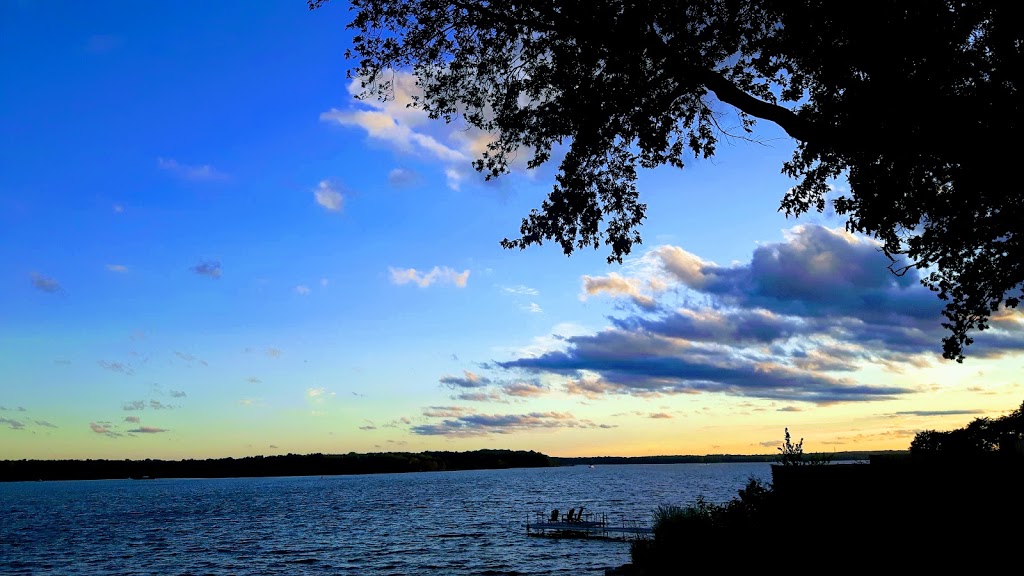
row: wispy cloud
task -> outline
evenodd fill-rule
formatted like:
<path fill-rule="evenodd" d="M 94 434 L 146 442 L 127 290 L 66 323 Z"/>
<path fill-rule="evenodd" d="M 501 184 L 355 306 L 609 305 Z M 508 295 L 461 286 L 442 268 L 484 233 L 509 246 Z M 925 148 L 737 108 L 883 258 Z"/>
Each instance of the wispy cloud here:
<path fill-rule="evenodd" d="M 26 412 L 28 410 L 27 409 L 21 406 L 15 407 L 9 407 L 1 405 L 0 406 L 0 411 L 22 412 Z"/>
<path fill-rule="evenodd" d="M 183 164 L 172 158 L 168 158 L 158 157 L 157 164 L 160 169 L 168 172 L 181 179 L 192 181 L 222 181 L 227 179 L 227 175 L 209 165 L 195 165 Z"/>
<path fill-rule="evenodd" d="M 399 285 L 414 283 L 423 288 L 427 287 L 435 283 L 449 283 L 461 288 L 466 286 L 470 271 L 466 270 L 460 273 L 448 267 L 435 267 L 428 272 L 422 272 L 412 268 L 405 269 L 389 267 L 390 278 L 392 283 Z"/>
<path fill-rule="evenodd" d="M 413 426 L 410 430 L 413 434 L 430 436 L 436 435 L 462 437 L 495 434 L 510 434 L 536 430 L 547 430 L 563 428 L 579 428 L 583 429 L 610 428 L 615 426 L 595 423 L 589 420 L 578 419 L 569 413 L 549 412 L 533 412 L 525 414 L 466 414 L 446 419 L 438 423 L 431 423 Z"/>
<path fill-rule="evenodd" d="M 297 285 L 294 290 L 298 294 L 303 296 L 308 295 L 311 291 L 309 287 L 305 285 Z"/>
<path fill-rule="evenodd" d="M 108 422 L 91 422 L 89 425 L 91 430 L 95 433 L 109 437 L 119 437 L 124 435 L 114 430 L 112 424 Z"/>
<path fill-rule="evenodd" d="M 128 267 L 124 265 L 118 264 L 108 264 L 105 266 L 108 271 L 120 273 L 124 273 L 128 271 Z"/>
<path fill-rule="evenodd" d="M 0 424 L 6 424 L 11 429 L 17 430 L 21 430 L 25 428 L 25 424 L 21 421 L 13 419 L 8 418 L 0 417 Z"/>
<path fill-rule="evenodd" d="M 170 390 L 169 393 L 172 398 L 182 398 L 187 397 L 187 395 L 184 391 L 174 390 Z"/>
<path fill-rule="evenodd" d="M 140 427 L 126 431 L 129 433 L 146 434 L 151 434 L 168 432 L 169 430 L 161 428 L 146 426 L 140 426 Z"/>
<path fill-rule="evenodd" d="M 648 414 L 648 418 L 653 419 L 672 419 L 673 417 L 672 415 L 664 412 L 660 412 L 658 413 L 652 413 Z"/>
<path fill-rule="evenodd" d="M 387 179 L 389 184 L 398 187 L 413 185 L 417 180 L 417 176 L 414 171 L 404 168 L 393 168 L 388 174 Z"/>
<path fill-rule="evenodd" d="M 206 261 L 202 261 L 189 269 L 198 275 L 206 276 L 211 278 L 218 279 L 222 276 L 222 269 L 221 262 L 216 260 L 210 260 Z"/>
<path fill-rule="evenodd" d="M 43 420 L 33 420 L 34 423 L 39 426 L 49 428 L 59 428 L 58 426 L 47 421 Z"/>
<path fill-rule="evenodd" d="M 499 288 L 502 293 L 520 296 L 539 296 L 539 291 L 533 288 L 520 284 L 519 285 L 509 286 L 499 286 Z"/>
<path fill-rule="evenodd" d="M 146 405 L 144 400 L 135 400 L 122 403 L 122 410 L 127 411 L 136 411 L 143 410 Z"/>
<path fill-rule="evenodd" d="M 50 293 L 58 293 L 63 292 L 63 288 L 58 281 L 54 279 L 35 272 L 30 274 L 30 280 L 33 287 L 43 292 Z"/>
<path fill-rule="evenodd" d="M 176 408 L 175 406 L 163 403 L 157 400 L 150 400 L 148 404 L 151 409 L 158 410 L 170 410 Z"/>
<path fill-rule="evenodd" d="M 923 410 L 903 411 L 895 412 L 896 415 L 907 416 L 934 417 L 960 415 L 970 415 L 983 414 L 984 410 L 970 409 L 953 409 L 949 410 Z"/>
<path fill-rule="evenodd" d="M 343 209 L 344 200 L 343 196 L 336 185 L 327 180 L 321 180 L 313 193 L 316 203 L 328 211 L 333 212 L 339 212 Z"/>
<path fill-rule="evenodd" d="M 111 362 L 103 360 L 100 360 L 96 363 L 101 367 L 107 370 L 127 375 L 131 375 L 134 373 L 133 369 L 129 364 L 115 361 L 116 362 Z"/>
<path fill-rule="evenodd" d="M 524 310 L 533 313 L 542 313 L 543 309 L 539 305 L 535 303 L 531 303 L 523 307 Z"/>
<path fill-rule="evenodd" d="M 459 388 L 479 388 L 489 385 L 491 381 L 486 377 L 481 376 L 465 369 L 463 376 L 444 376 L 439 379 L 439 383 L 443 386 L 454 389 Z"/>
<path fill-rule="evenodd" d="M 192 354 L 187 352 L 175 351 L 175 356 L 190 366 L 199 365 L 204 366 L 208 366 L 207 362 L 197 357 Z"/>
<path fill-rule="evenodd" d="M 125 422 L 132 423 L 136 423 L 136 424 L 141 422 L 141 418 L 137 416 L 127 416 L 122 420 Z"/>

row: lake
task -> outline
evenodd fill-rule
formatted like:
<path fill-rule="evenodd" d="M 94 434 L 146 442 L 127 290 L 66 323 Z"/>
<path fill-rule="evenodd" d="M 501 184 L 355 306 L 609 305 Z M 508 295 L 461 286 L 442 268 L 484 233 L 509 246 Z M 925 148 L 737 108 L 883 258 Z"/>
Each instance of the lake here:
<path fill-rule="evenodd" d="M 610 522 L 649 520 L 658 504 L 689 504 L 702 494 L 708 501 L 726 502 L 752 477 L 770 481 L 769 463 L 631 465 L 317 477 L 129 480 L 0 483 L 0 574 L 119 575 L 283 574 L 488 575 L 602 574 L 603 569 L 629 562 L 629 543 L 597 540 L 563 540 L 527 537 L 525 527 L 528 514 L 583 507 L 588 511 L 607 514 Z"/>

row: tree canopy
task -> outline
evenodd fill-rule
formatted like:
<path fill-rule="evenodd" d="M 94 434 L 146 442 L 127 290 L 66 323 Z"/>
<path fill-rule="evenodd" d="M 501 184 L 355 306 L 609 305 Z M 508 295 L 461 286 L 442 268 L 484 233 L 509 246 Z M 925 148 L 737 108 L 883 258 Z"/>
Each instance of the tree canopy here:
<path fill-rule="evenodd" d="M 461 119 L 494 137 L 474 167 L 491 179 L 509 171 L 511 159 L 526 149 L 531 168 L 560 156 L 558 173 L 548 198 L 522 220 L 519 237 L 501 241 L 509 249 L 556 241 L 567 254 L 585 247 L 608 247 L 608 261 L 620 261 L 638 243 L 646 209 L 636 188 L 637 168 L 682 167 L 685 156 L 712 157 L 721 138 L 731 136 L 722 115 L 738 114 L 740 138 L 751 134 L 757 119 L 777 124 L 797 142 L 793 155 L 780 169 L 798 183 L 782 197 L 780 210 L 793 217 L 831 205 L 846 221 L 846 229 L 878 238 L 897 275 L 919 268 L 923 283 L 945 301 L 943 356 L 962 361 L 973 330 L 985 330 L 992 315 L 1003 307 L 1016 308 L 1024 294 L 1023 207 L 1012 169 L 1019 145 L 1010 140 L 1020 128 L 1024 40 L 1020 4 L 993 0 L 847 3 L 818 0 L 684 0 L 661 2 L 617 0 L 528 0 L 509 2 L 413 0 L 350 0 L 355 43 L 345 56 L 358 62 L 349 74 L 361 80 L 364 98 L 392 97 L 391 71 L 414 72 L 424 94 L 413 102 L 435 119 Z M 829 184 L 847 178 L 849 192 L 836 196 Z M 308 0 L 314 9 L 328 0 Z"/>

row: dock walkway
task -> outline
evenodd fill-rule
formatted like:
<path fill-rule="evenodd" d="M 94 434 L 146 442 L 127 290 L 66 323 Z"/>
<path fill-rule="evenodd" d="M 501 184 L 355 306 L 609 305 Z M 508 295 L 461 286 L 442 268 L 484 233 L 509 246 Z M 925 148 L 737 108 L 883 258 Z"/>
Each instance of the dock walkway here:
<path fill-rule="evenodd" d="M 617 524 L 609 521 L 606 514 L 601 514 L 598 518 L 592 513 L 585 514 L 582 519 L 568 520 L 565 516 L 552 521 L 544 512 L 536 512 L 533 521 L 528 518 L 526 523 L 527 535 L 532 536 L 554 538 L 597 538 L 619 540 L 647 539 L 653 535 L 653 530 L 639 522 L 623 520 Z"/>

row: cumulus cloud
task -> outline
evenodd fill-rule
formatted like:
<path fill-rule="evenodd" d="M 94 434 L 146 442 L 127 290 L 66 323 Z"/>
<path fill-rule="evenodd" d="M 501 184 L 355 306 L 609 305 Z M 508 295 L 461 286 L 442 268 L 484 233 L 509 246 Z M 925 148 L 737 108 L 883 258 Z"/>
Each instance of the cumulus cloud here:
<path fill-rule="evenodd" d="M 476 436 L 492 434 L 511 434 L 534 430 L 547 430 L 565 428 L 578 428 L 589 429 L 614 427 L 609 425 L 595 423 L 589 420 L 577 419 L 571 413 L 549 412 L 534 412 L 525 414 L 466 414 L 446 419 L 438 423 L 429 423 L 411 427 L 411 432 L 418 435 L 467 436 Z"/>
<path fill-rule="evenodd" d="M 227 179 L 227 175 L 209 165 L 195 165 L 183 164 L 172 158 L 165 158 L 161 157 L 157 159 L 157 164 L 159 168 L 172 174 L 179 178 L 191 181 L 221 181 Z"/>
<path fill-rule="evenodd" d="M 50 293 L 58 293 L 63 292 L 63 288 L 57 280 L 34 272 L 30 274 L 30 280 L 33 287 L 43 292 Z"/>
<path fill-rule="evenodd" d="M 550 389 L 536 381 L 515 381 L 506 383 L 501 386 L 501 391 L 505 394 L 509 396 L 521 398 L 529 398 L 542 396 L 550 392 Z"/>
<path fill-rule="evenodd" d="M 399 285 L 413 283 L 423 288 L 427 287 L 435 283 L 452 284 L 460 288 L 465 288 L 470 273 L 468 269 L 460 273 L 449 267 L 435 267 L 428 272 L 422 272 L 412 268 L 404 269 L 389 267 L 389 274 L 392 283 Z"/>
<path fill-rule="evenodd" d="M 141 426 L 134 429 L 129 430 L 126 432 L 130 433 L 151 434 L 168 432 L 170 430 L 155 427 L 145 426 Z"/>
<path fill-rule="evenodd" d="M 327 180 L 321 180 L 314 192 L 315 202 L 329 212 L 341 212 L 344 201 L 343 196 L 336 185 Z"/>
<path fill-rule="evenodd" d="M 463 388 L 478 388 L 486 386 L 491 383 L 490 379 L 464 369 L 463 376 L 445 376 L 438 379 L 441 385 L 452 389 Z"/>

